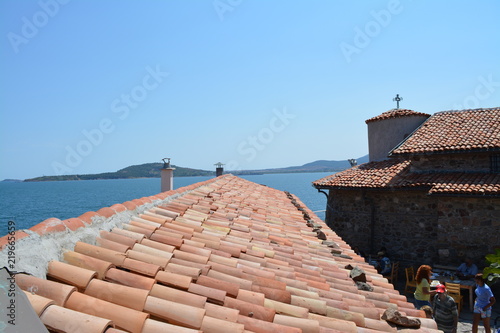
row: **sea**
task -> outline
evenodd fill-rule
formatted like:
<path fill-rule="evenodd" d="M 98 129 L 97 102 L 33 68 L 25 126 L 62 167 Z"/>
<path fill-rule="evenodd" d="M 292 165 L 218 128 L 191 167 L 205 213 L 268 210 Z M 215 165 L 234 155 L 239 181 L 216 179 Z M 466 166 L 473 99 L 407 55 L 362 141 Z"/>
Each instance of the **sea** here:
<path fill-rule="evenodd" d="M 0 182 L 0 236 L 7 234 L 9 221 L 13 221 L 16 229 L 27 229 L 39 223 L 48 218 L 54 217 L 63 220 L 68 218 L 77 217 L 88 211 L 96 211 L 101 208 L 131 200 L 160 193 L 160 178 L 141 178 L 139 179 L 124 179 L 102 180 L 36 182 Z M 332 172 L 321 172 L 319 173 L 297 173 L 277 174 L 245 175 L 239 176 L 250 181 L 294 194 L 323 220 L 325 216 L 326 196 L 315 189 L 311 183 L 316 180 L 332 174 Z M 174 178 L 174 188 L 178 188 L 213 178 L 214 177 L 178 177 Z"/>

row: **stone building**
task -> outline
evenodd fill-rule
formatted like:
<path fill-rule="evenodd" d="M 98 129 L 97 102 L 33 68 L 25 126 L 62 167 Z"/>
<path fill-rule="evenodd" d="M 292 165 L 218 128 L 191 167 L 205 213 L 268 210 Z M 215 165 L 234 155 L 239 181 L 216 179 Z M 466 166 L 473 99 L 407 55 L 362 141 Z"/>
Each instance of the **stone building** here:
<path fill-rule="evenodd" d="M 393 259 L 409 264 L 431 264 L 454 265 L 460 262 L 463 256 L 470 256 L 480 264 L 486 254 L 493 252 L 494 248 L 500 246 L 500 108 L 437 112 L 431 116 L 409 110 L 394 109 L 366 121 L 368 126 L 370 162 L 360 165 L 313 182 L 317 190 L 328 190 L 326 223 L 352 246 L 357 246 L 366 253 L 376 253 L 381 246 L 385 246 Z"/>

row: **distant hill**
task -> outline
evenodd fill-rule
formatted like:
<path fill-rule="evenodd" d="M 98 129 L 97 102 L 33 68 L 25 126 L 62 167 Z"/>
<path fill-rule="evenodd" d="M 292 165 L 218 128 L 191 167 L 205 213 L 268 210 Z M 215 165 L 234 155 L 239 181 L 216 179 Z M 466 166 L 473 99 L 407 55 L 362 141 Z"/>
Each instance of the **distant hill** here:
<path fill-rule="evenodd" d="M 124 168 L 115 172 L 111 172 L 96 174 L 72 175 L 48 176 L 38 177 L 24 180 L 27 182 L 42 181 L 53 181 L 76 180 L 85 180 L 108 179 L 117 179 L 140 178 L 160 178 L 160 170 L 164 163 L 145 163 L 147 164 L 135 165 Z M 216 172 L 203 170 L 180 167 L 171 165 L 176 168 L 174 172 L 175 177 L 200 176 L 214 176 Z"/>
<path fill-rule="evenodd" d="M 234 172 L 231 173 L 235 174 L 262 173 L 287 173 L 310 172 L 335 172 L 344 170 L 351 167 L 350 163 L 346 160 L 335 161 L 335 160 L 330 161 L 326 160 L 318 160 L 313 162 L 307 163 L 301 166 L 294 166 L 290 167 L 269 169 L 253 170 L 249 170 Z M 369 160 L 368 154 L 357 159 L 356 160 L 358 164 L 367 163 Z"/>
<path fill-rule="evenodd" d="M 79 180 L 116 179 L 141 178 L 159 178 L 163 163 L 148 163 L 144 164 L 130 166 L 119 170 L 115 172 L 111 172 L 95 174 L 71 175 L 47 176 L 39 177 L 23 180 L 27 182 L 52 181 Z M 232 173 L 236 175 L 274 173 L 288 173 L 311 172 L 335 172 L 344 170 L 350 167 L 350 163 L 346 160 L 336 161 L 319 160 L 299 166 L 281 168 L 254 170 L 235 171 L 227 170 L 228 173 Z M 199 176 L 214 176 L 216 172 L 204 170 L 188 168 L 176 166 L 171 166 L 177 169 L 173 172 L 175 177 Z M 356 159 L 359 164 L 368 162 L 368 155 Z"/>

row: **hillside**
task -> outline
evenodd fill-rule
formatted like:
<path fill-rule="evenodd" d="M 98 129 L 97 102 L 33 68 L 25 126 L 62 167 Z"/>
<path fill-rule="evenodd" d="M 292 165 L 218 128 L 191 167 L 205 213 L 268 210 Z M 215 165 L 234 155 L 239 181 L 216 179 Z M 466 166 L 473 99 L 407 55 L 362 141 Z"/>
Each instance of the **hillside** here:
<path fill-rule="evenodd" d="M 50 181 L 81 180 L 114 179 L 143 178 L 159 178 L 163 163 L 148 163 L 144 164 L 130 166 L 119 170 L 115 172 L 109 172 L 97 174 L 71 175 L 47 176 L 39 177 L 23 180 L 27 182 Z M 320 160 L 312 162 L 300 166 L 296 166 L 281 168 L 254 170 L 232 171 L 226 169 L 227 173 L 232 173 L 236 175 L 261 174 L 268 173 L 288 173 L 311 172 L 333 172 L 345 170 L 350 167 L 350 163 L 346 160 L 337 161 Z M 201 176 L 214 176 L 215 172 L 211 171 L 181 167 L 177 166 L 172 166 L 177 169 L 173 172 L 175 177 Z M 368 161 L 368 154 L 357 159 L 358 164 L 364 163 Z"/>
<path fill-rule="evenodd" d="M 164 163 L 147 163 L 145 164 L 130 166 L 119 170 L 115 172 L 111 172 L 96 174 L 72 175 L 48 176 L 38 177 L 24 180 L 28 182 L 35 181 L 53 181 L 76 180 L 85 180 L 108 179 L 146 178 L 160 178 L 160 170 Z M 215 172 L 210 171 L 174 166 L 175 170 L 173 174 L 177 177 L 198 176 L 213 176 Z"/>
<path fill-rule="evenodd" d="M 301 166 L 294 166 L 282 168 L 267 169 L 257 170 L 248 170 L 237 172 L 232 172 L 233 174 L 258 173 L 288 173 L 311 172 L 335 172 L 344 170 L 350 167 L 350 163 L 346 160 L 334 161 L 322 160 L 318 160 L 313 162 L 307 163 Z M 358 164 L 365 163 L 369 161 L 368 155 L 366 155 L 356 159 Z"/>

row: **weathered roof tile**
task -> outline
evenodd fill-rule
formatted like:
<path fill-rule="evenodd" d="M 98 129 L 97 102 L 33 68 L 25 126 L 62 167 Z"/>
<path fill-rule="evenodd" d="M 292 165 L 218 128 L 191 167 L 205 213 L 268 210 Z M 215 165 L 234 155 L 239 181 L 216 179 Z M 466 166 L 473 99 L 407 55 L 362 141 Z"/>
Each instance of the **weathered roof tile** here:
<path fill-rule="evenodd" d="M 488 109 L 476 109 L 456 111 L 446 111 L 437 113 L 433 115 L 419 128 L 399 146 L 392 151 L 392 155 L 432 153 L 441 152 L 474 151 L 500 150 L 500 108 L 490 108 Z"/>
<path fill-rule="evenodd" d="M 404 109 L 392 109 L 390 110 L 385 112 L 378 116 L 369 119 L 365 121 L 367 123 L 386 119 L 403 117 L 410 116 L 420 116 L 429 117 L 430 115 L 425 113 L 417 112 L 412 110 Z"/>
<path fill-rule="evenodd" d="M 410 173 L 411 160 L 390 159 L 382 161 L 366 163 L 329 176 L 323 178 L 313 182 L 313 185 L 318 188 L 343 188 L 347 189 L 360 188 L 370 188 L 374 189 L 393 188 L 421 188 L 428 191 L 430 194 L 449 193 L 453 194 L 488 195 L 498 195 L 500 192 L 500 175 L 498 174 L 479 172 L 452 172 L 442 173 L 438 172 L 420 173 Z"/>
<path fill-rule="evenodd" d="M 344 242 L 294 196 L 231 176 L 225 176 L 176 192 L 177 199 L 161 205 L 161 211 L 153 208 L 140 213 L 142 217 L 132 217 L 130 224 L 115 228 L 110 232 L 102 230 L 95 240 L 98 246 L 81 242 L 76 242 L 75 251 L 64 252 L 66 264 L 53 262 L 48 275 L 78 286 L 80 293 L 68 285 L 67 293 L 52 295 L 42 283 L 40 293 L 52 297 L 60 306 L 65 306 L 65 298 L 69 303 L 68 308 L 88 316 L 98 316 L 119 330 L 148 333 L 163 330 L 167 332 L 225 331 L 284 332 L 369 332 L 374 328 L 387 330 L 387 324 L 379 317 L 387 307 L 398 308 L 411 315 L 423 316 L 381 276 L 354 253 L 348 245 Z M 349 264 L 356 265 L 365 270 L 367 280 L 374 288 L 374 293 L 357 290 L 345 267 Z M 71 266 L 89 273 L 82 275 L 77 282 L 73 273 L 54 273 L 53 267 Z M 306 223 L 312 220 L 315 226 L 321 226 L 327 241 L 323 243 Z M 39 314 L 43 314 L 51 301 L 40 302 Z M 353 258 L 332 256 L 332 247 L 339 253 L 349 254 Z M 116 314 L 126 307 L 126 319 Z M 306 222 L 303 213 L 309 214 Z"/>

